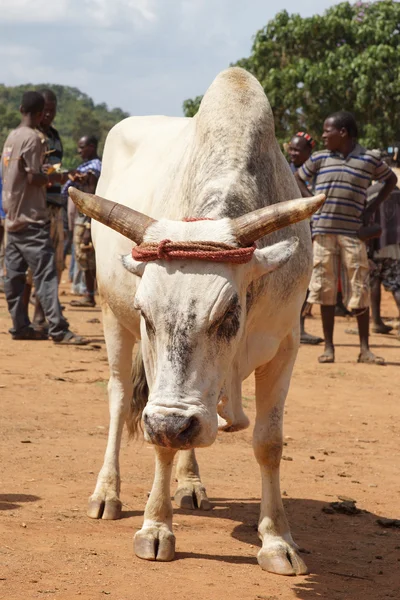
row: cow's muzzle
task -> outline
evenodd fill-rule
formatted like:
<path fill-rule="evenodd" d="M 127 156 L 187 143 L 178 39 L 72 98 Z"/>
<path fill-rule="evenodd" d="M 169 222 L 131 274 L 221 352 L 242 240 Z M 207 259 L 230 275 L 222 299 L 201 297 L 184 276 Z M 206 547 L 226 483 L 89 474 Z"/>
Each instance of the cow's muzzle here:
<path fill-rule="evenodd" d="M 160 446 L 181 449 L 185 449 L 193 447 L 195 440 L 199 433 L 201 428 L 199 419 L 195 416 L 187 416 L 175 413 L 165 415 L 152 415 L 144 414 L 143 421 L 146 433 L 150 441 L 154 444 Z"/>

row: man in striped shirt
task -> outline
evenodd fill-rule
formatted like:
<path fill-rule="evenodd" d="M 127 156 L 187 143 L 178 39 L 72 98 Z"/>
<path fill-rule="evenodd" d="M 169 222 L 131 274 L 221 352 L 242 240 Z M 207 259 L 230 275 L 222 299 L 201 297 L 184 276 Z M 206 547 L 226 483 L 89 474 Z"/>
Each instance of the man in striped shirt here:
<path fill-rule="evenodd" d="M 351 113 L 341 111 L 331 115 L 325 120 L 322 138 L 326 149 L 313 154 L 295 174 L 303 197 L 311 195 L 304 182 L 312 180 L 316 192 L 326 194 L 327 200 L 313 218 L 312 229 L 314 252 L 314 267 L 310 285 L 309 302 L 320 304 L 325 341 L 325 351 L 319 358 L 319 363 L 334 363 L 334 349 L 333 340 L 334 318 L 340 262 L 342 267 L 342 278 L 344 302 L 357 318 L 360 340 L 359 362 L 384 364 L 384 360 L 374 355 L 369 348 L 369 269 L 366 245 L 358 236 L 360 228 L 369 221 L 379 206 L 388 196 L 396 185 L 396 177 L 386 164 L 381 161 L 377 152 L 366 150 L 357 143 L 358 132 L 355 120 Z M 384 184 L 381 191 L 370 206 L 366 207 L 366 192 L 373 179 Z"/>

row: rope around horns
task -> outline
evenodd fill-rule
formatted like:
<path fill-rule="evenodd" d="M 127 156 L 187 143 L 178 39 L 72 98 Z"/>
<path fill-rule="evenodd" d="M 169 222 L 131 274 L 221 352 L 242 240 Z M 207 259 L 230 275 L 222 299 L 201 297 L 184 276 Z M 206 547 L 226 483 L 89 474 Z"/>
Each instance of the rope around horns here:
<path fill-rule="evenodd" d="M 243 264 L 250 261 L 256 248 L 255 244 L 249 247 L 239 248 L 227 244 L 209 241 L 183 242 L 172 242 L 171 240 L 165 239 L 158 243 L 143 243 L 137 246 L 132 249 L 132 255 L 133 259 L 143 262 L 159 260 L 172 260 L 187 259 L 226 263 Z"/>

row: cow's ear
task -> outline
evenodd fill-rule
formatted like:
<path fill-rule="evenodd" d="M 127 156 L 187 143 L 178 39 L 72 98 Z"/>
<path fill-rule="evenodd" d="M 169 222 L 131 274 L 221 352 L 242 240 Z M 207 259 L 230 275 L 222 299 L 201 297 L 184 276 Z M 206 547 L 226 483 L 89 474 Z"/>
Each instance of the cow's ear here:
<path fill-rule="evenodd" d="M 279 268 L 288 262 L 298 248 L 299 240 L 296 236 L 289 239 L 264 248 L 255 250 L 252 263 L 253 267 L 252 278 L 257 279 L 262 276 Z"/>
<path fill-rule="evenodd" d="M 137 276 L 142 277 L 146 264 L 145 262 L 140 262 L 133 259 L 131 253 L 126 255 L 121 255 L 120 258 L 123 265 L 126 270 L 132 273 Z"/>

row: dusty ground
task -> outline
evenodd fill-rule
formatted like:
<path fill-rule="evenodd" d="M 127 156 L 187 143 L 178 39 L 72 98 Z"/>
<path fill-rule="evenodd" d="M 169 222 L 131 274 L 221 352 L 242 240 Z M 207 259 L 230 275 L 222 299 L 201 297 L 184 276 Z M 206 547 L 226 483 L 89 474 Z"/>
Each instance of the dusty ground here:
<path fill-rule="evenodd" d="M 51 342 L 15 342 L 7 333 L 9 322 L 4 296 L 0 296 L 0 561 L 0 599 L 9 600 L 42 598 L 95 600 L 109 596 L 112 600 L 267 599 L 380 600 L 399 597 L 400 530 L 381 528 L 375 520 L 380 517 L 399 518 L 399 429 L 400 343 L 392 336 L 372 336 L 372 346 L 390 363 L 384 368 L 356 364 L 356 337 L 345 334 L 346 320 L 337 320 L 337 362 L 333 365 L 317 364 L 318 348 L 301 347 L 287 404 L 282 482 L 285 505 L 296 541 L 307 550 L 304 556 L 312 573 L 307 577 L 285 578 L 263 572 L 255 561 L 259 543 L 256 532 L 260 486 L 258 470 L 251 449 L 251 431 L 220 435 L 213 447 L 198 452 L 203 479 L 215 508 L 209 513 L 175 511 L 174 521 L 177 540 L 177 558 L 173 563 L 159 564 L 142 561 L 133 555 L 132 534 L 139 528 L 153 473 L 153 449 L 145 443 L 129 443 L 124 437 L 121 460 L 123 486 L 124 518 L 117 522 L 94 521 L 85 517 L 86 499 L 93 490 L 105 447 L 108 423 L 106 396 L 107 364 L 101 325 L 89 321 L 101 317 L 99 310 L 77 310 L 69 307 L 70 296 L 63 297 L 73 329 L 94 339 L 96 348 L 55 347 Z M 363 512 L 356 516 L 323 513 L 322 509 L 341 496 L 352 497 Z M 243 393 L 248 415 L 254 420 L 254 391 L 252 379 L 246 382 Z M 320 334 L 319 316 L 308 321 L 308 330 Z M 394 304 L 385 296 L 384 315 L 394 317 Z"/>

